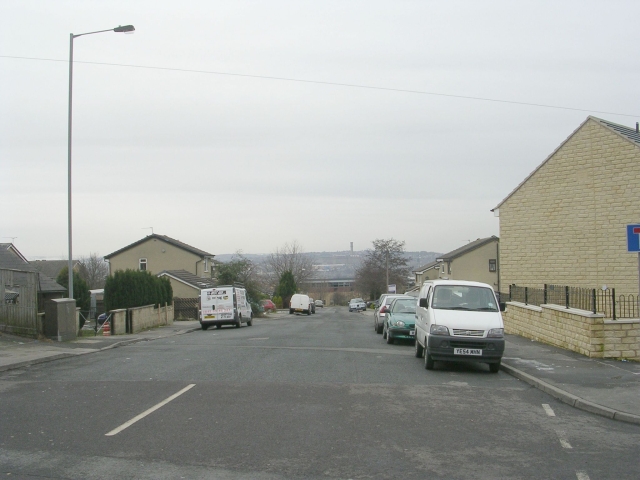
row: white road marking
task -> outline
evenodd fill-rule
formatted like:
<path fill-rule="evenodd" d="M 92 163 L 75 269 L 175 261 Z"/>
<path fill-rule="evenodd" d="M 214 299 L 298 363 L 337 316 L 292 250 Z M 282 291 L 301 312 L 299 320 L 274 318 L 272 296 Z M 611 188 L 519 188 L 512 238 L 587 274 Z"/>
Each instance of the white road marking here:
<path fill-rule="evenodd" d="M 547 404 L 542 404 L 543 409 L 544 409 L 548 416 L 553 417 L 555 416 L 555 414 L 552 408 Z"/>
<path fill-rule="evenodd" d="M 112 436 L 117 434 L 135 423 L 148 415 L 152 413 L 173 400 L 189 390 L 195 386 L 195 384 L 191 384 L 189 385 L 173 395 L 142 413 L 113 430 L 105 434 L 107 436 Z"/>
<path fill-rule="evenodd" d="M 590 479 L 586 472 L 582 471 L 577 471 L 576 474 L 576 476 L 578 480 L 590 480 Z"/>
<path fill-rule="evenodd" d="M 565 431 L 556 431 L 556 433 L 560 442 L 562 447 L 566 449 L 572 449 L 572 447 L 568 441 Z"/>

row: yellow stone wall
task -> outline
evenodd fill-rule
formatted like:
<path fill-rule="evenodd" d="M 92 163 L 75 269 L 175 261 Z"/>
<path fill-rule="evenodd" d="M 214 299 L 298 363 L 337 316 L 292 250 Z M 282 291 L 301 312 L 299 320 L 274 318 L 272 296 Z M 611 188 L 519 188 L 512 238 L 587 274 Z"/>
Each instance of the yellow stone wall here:
<path fill-rule="evenodd" d="M 506 333 L 517 335 L 580 353 L 593 358 L 624 358 L 636 360 L 640 360 L 640 320 L 621 320 L 613 321 L 604 319 L 603 315 L 575 309 L 567 309 L 563 307 L 554 305 L 544 305 L 540 307 L 522 304 L 515 302 L 509 302 L 506 311 L 502 313 Z"/>

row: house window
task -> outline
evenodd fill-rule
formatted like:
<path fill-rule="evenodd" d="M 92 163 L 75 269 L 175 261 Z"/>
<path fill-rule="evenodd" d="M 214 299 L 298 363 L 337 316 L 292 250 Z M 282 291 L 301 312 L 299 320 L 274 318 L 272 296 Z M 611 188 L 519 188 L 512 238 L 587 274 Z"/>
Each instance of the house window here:
<path fill-rule="evenodd" d="M 148 270 L 147 269 L 147 259 L 145 258 L 140 258 L 139 261 L 139 270 L 144 271 Z"/>
<path fill-rule="evenodd" d="M 205 256 L 204 261 L 204 272 L 208 272 L 208 260 Z"/>
<path fill-rule="evenodd" d="M 489 271 L 492 272 L 496 272 L 497 268 L 497 264 L 496 259 L 489 259 Z"/>

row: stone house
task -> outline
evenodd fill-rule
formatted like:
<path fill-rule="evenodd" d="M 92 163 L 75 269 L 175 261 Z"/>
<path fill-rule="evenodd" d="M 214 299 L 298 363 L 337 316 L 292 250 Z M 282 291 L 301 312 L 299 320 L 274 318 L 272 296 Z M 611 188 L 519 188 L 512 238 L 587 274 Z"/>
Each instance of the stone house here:
<path fill-rule="evenodd" d="M 416 285 L 422 285 L 423 281 L 441 278 L 483 282 L 492 286 L 496 291 L 500 291 L 499 276 L 499 238 L 495 236 L 478 239 L 450 252 L 440 256 L 434 261 L 414 271 Z"/>
<path fill-rule="evenodd" d="M 430 280 L 434 280 L 440 278 L 441 262 L 433 261 L 413 271 L 415 279 L 415 284 L 418 291 L 424 281 Z"/>
<path fill-rule="evenodd" d="M 201 278 L 212 278 L 214 267 L 213 261 L 214 255 L 164 235 L 151 234 L 104 257 L 109 263 L 109 274 L 112 275 L 115 271 L 128 269 L 137 270 L 146 270 L 153 274 L 158 274 L 163 271 L 182 270 Z"/>
<path fill-rule="evenodd" d="M 500 283 L 505 286 L 513 284 L 540 288 L 544 283 L 588 288 L 614 287 L 619 294 L 638 294 L 638 256 L 627 252 L 626 224 L 640 223 L 640 134 L 637 123 L 635 129 L 590 116 L 493 210 L 500 222 Z"/>
<path fill-rule="evenodd" d="M 164 277 L 168 278 L 172 286 L 173 296 L 179 298 L 195 298 L 200 296 L 200 290 L 208 288 L 212 288 L 216 286 L 216 282 L 210 278 L 199 277 L 191 273 L 184 270 L 166 270 L 161 272 L 156 276 L 160 277 Z"/>

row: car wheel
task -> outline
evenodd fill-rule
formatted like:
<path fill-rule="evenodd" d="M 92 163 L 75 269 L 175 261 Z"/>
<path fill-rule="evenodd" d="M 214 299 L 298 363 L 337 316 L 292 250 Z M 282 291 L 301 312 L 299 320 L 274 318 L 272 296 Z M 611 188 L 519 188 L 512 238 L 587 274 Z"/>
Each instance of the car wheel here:
<path fill-rule="evenodd" d="M 493 363 L 489 364 L 490 372 L 493 373 L 498 373 L 500 369 L 501 360 L 496 363 Z"/>
<path fill-rule="evenodd" d="M 418 358 L 422 358 L 423 354 L 423 348 L 417 340 L 416 338 L 415 343 L 415 357 Z"/>
<path fill-rule="evenodd" d="M 425 369 L 429 370 L 433 370 L 435 362 L 429 353 L 426 349 L 424 353 L 425 363 Z"/>
<path fill-rule="evenodd" d="M 374 330 L 377 334 L 378 328 L 377 320 L 374 317 Z"/>
<path fill-rule="evenodd" d="M 378 335 L 379 334 L 383 333 L 383 325 L 378 324 L 377 331 Z"/>
<path fill-rule="evenodd" d="M 387 333 L 386 337 L 387 341 L 387 344 L 392 344 L 394 343 L 394 339 L 393 338 L 390 334 L 389 330 L 387 328 Z"/>
<path fill-rule="evenodd" d="M 387 333 L 386 328 L 383 327 L 382 334 L 382 338 L 385 339 L 387 338 Z"/>
<path fill-rule="evenodd" d="M 209 325 L 206 325 L 202 324 L 201 326 L 202 330 L 206 331 L 208 329 Z"/>

